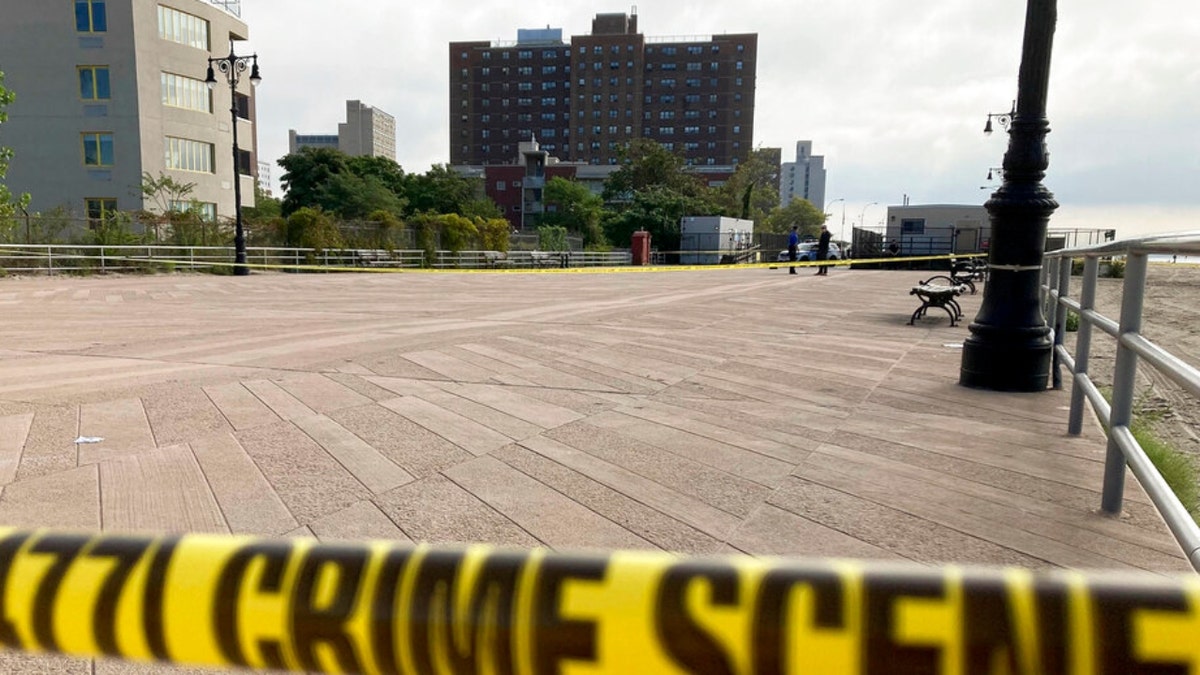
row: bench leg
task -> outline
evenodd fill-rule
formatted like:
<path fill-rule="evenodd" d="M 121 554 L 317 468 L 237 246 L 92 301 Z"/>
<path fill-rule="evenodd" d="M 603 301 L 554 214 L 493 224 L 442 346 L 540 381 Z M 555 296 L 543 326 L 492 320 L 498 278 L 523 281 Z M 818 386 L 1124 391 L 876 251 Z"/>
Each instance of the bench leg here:
<path fill-rule="evenodd" d="M 908 325 L 915 325 L 915 320 L 921 317 L 924 313 L 928 306 L 927 304 L 923 303 L 911 316 Z"/>
<path fill-rule="evenodd" d="M 940 306 L 946 310 L 950 318 L 950 326 L 952 327 L 956 326 L 956 320 L 962 317 L 960 313 L 956 315 L 955 311 L 949 306 L 944 304 Z"/>

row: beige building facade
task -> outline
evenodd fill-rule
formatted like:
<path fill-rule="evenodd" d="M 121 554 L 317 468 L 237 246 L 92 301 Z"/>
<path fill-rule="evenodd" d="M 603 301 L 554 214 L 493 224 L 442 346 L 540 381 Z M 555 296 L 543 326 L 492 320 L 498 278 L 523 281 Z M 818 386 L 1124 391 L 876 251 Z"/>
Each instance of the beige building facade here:
<path fill-rule="evenodd" d="M 168 175 L 178 182 L 195 184 L 191 194 L 206 215 L 222 218 L 234 216 L 233 97 L 227 79 L 218 71 L 218 85 L 211 91 L 205 84 L 209 56 L 228 56 L 231 40 L 241 56 L 249 28 L 238 16 L 240 4 L 227 0 L 76 0 L 70 2 L 18 2 L 6 6 L 0 28 L 0 67 L 17 98 L 9 109 L 10 119 L 0 130 L 0 143 L 15 150 L 7 181 L 14 192 L 31 194 L 31 210 L 43 211 L 60 206 L 93 221 L 113 210 L 156 209 L 155 203 L 145 201 L 139 189 L 143 174 Z M 257 147 L 254 96 L 247 71 L 237 89 L 238 159 L 243 206 L 253 205 Z"/>
<path fill-rule="evenodd" d="M 296 153 L 303 147 L 324 148 L 338 150 L 350 156 L 367 156 L 384 157 L 394 161 L 396 157 L 395 121 L 393 116 L 379 109 L 356 100 L 347 100 L 346 105 L 346 122 L 338 124 L 338 134 L 324 134 L 302 133 L 289 129 L 289 153 Z"/>

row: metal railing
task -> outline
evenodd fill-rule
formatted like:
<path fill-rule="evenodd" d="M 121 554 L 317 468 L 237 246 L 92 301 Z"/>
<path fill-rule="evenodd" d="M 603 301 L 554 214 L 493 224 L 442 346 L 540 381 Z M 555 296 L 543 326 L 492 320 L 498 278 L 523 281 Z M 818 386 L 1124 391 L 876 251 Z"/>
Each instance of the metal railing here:
<path fill-rule="evenodd" d="M 1194 569 L 1200 572 L 1200 528 L 1146 454 L 1131 430 L 1138 358 L 1200 400 L 1200 371 L 1147 339 L 1141 332 L 1143 307 L 1149 255 L 1200 254 L 1200 230 L 1054 251 L 1046 255 L 1042 283 L 1044 312 L 1054 327 L 1054 385 L 1061 388 L 1061 366 L 1074 374 L 1068 432 L 1074 435 L 1081 434 L 1085 399 L 1089 402 L 1107 431 L 1108 439 L 1101 507 L 1108 514 L 1118 514 L 1122 507 L 1126 465 L 1131 469 L 1169 527 Z M 1113 321 L 1094 310 L 1101 258 L 1125 258 L 1124 277 L 1119 321 Z M 1088 374 L 1093 327 L 1113 337 L 1117 343 L 1110 404 Z M 1080 316 L 1074 356 L 1063 345 L 1068 310 Z M 1084 259 L 1081 293 L 1077 302 L 1069 297 L 1073 259 Z"/>
<path fill-rule="evenodd" d="M 632 262 L 630 250 L 616 250 L 607 252 L 577 251 L 564 252 L 510 251 L 501 257 L 490 251 L 436 251 L 428 265 L 425 250 L 351 249 L 325 249 L 274 247 L 247 247 L 248 264 L 286 268 L 315 266 L 337 268 L 467 269 L 629 266 Z M 229 267 L 234 259 L 233 247 L 201 246 L 110 245 L 47 244 L 43 245 L 10 244 L 0 246 L 0 268 L 13 273 L 101 273 L 169 267 Z"/>

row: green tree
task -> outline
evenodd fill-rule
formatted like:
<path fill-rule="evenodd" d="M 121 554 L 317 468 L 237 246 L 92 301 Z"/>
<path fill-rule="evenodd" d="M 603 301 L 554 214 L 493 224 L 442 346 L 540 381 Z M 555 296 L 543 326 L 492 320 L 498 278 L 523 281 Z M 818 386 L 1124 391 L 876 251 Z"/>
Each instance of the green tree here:
<path fill-rule="evenodd" d="M 779 206 L 779 166 L 773 162 L 768 161 L 769 154 L 760 150 L 751 153 L 745 162 L 739 164 L 733 176 L 716 191 L 723 215 L 764 223 L 771 212 Z"/>
<path fill-rule="evenodd" d="M 347 165 L 351 172 L 364 179 L 373 178 L 381 185 L 397 196 L 404 196 L 406 187 L 406 176 L 401 166 L 395 161 L 385 157 L 373 156 L 357 156 L 348 158 Z"/>
<path fill-rule="evenodd" d="M 281 204 L 282 216 L 287 217 L 301 208 L 310 208 L 325 207 L 327 186 L 335 176 L 349 173 L 346 155 L 336 150 L 325 148 L 304 147 L 299 152 L 290 154 L 278 160 L 279 166 L 285 170 L 280 180 L 285 194 Z M 336 212 L 336 208 L 330 210 Z"/>
<path fill-rule="evenodd" d="M 334 175 L 319 193 L 318 205 L 345 220 L 362 220 L 375 211 L 386 211 L 397 214 L 403 213 L 404 200 L 385 186 L 379 178 L 374 176 L 362 177 L 350 172 Z"/>
<path fill-rule="evenodd" d="M 686 172 L 683 158 L 653 140 L 645 139 L 636 139 L 620 151 L 619 169 L 609 176 L 605 183 L 604 201 L 630 201 L 638 191 L 653 187 L 665 188 L 690 197 L 699 197 L 708 189 L 698 177 Z"/>
<path fill-rule="evenodd" d="M 604 209 L 603 199 L 581 183 L 556 176 L 546 183 L 544 194 L 545 203 L 554 207 L 543 215 L 543 223 L 563 227 L 582 236 L 586 247 L 604 247 L 606 243 L 601 225 Z"/>
<path fill-rule="evenodd" d="M 651 239 L 663 250 L 678 250 L 680 243 L 680 221 L 685 216 L 716 213 L 719 209 L 710 196 L 704 194 L 693 196 L 658 185 L 634 193 L 633 202 L 625 209 L 610 216 L 604 223 L 604 230 L 609 242 L 629 242 L 633 232 L 643 229 L 651 233 Z"/>
<path fill-rule="evenodd" d="M 455 214 L 484 215 L 469 213 L 471 205 L 478 199 L 481 186 L 478 181 L 463 176 L 444 165 L 436 165 L 423 175 L 410 174 L 406 176 L 405 196 L 407 200 L 406 214 L 426 213 L 433 214 Z"/>
<path fill-rule="evenodd" d="M 3 180 L 6 175 L 13 154 L 10 148 L 0 146 L 0 222 L 8 223 L 17 210 L 24 210 L 29 203 L 31 197 L 25 193 L 14 197 Z M 6 107 L 15 101 L 15 94 L 4 86 L 4 73 L 0 70 L 0 125 L 7 121 L 7 117 Z"/>
<path fill-rule="evenodd" d="M 776 233 L 787 233 L 793 225 L 798 226 L 801 236 L 818 236 L 827 216 L 806 199 L 794 199 L 785 207 L 775 209 L 765 221 L 764 231 Z"/>

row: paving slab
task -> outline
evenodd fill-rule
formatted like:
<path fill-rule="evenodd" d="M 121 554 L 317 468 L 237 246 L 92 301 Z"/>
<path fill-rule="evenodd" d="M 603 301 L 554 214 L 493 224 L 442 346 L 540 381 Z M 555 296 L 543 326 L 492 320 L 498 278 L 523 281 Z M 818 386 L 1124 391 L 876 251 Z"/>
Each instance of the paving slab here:
<path fill-rule="evenodd" d="M 230 531 L 235 534 L 252 534 L 276 537 L 296 528 L 298 524 L 271 484 L 232 434 L 224 433 L 205 436 L 191 442 L 191 449 L 205 476 L 220 507 Z"/>
<path fill-rule="evenodd" d="M 161 533 L 179 534 L 191 532 L 228 533 L 229 529 L 203 472 L 188 447 L 170 447 L 104 461 L 99 464 L 103 529 L 118 532 Z"/>

